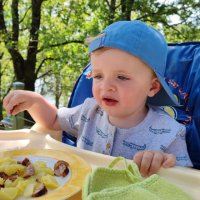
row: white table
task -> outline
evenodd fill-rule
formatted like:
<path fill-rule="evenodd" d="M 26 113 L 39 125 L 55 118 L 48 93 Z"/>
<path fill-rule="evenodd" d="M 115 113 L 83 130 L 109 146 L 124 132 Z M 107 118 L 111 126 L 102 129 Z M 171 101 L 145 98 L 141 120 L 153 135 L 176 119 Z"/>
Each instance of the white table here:
<path fill-rule="evenodd" d="M 112 156 L 108 156 L 101 154 L 84 150 L 79 149 L 65 144 L 59 141 L 61 137 L 59 133 L 57 133 L 57 138 L 55 139 L 51 137 L 50 131 L 43 129 L 40 127 L 34 127 L 31 129 L 26 129 L 7 131 L 0 131 L 0 151 L 10 150 L 13 149 L 31 148 L 52 149 L 63 150 L 69 151 L 81 157 L 87 161 L 93 169 L 97 166 L 106 166 L 110 163 L 113 158 Z M 185 191 L 196 200 L 200 200 L 200 171 L 188 168 L 178 167 L 174 167 L 169 169 L 161 169 L 158 174 L 164 178 L 172 182 Z M 69 199 L 74 200 L 81 200 L 81 194 L 78 194 Z"/>

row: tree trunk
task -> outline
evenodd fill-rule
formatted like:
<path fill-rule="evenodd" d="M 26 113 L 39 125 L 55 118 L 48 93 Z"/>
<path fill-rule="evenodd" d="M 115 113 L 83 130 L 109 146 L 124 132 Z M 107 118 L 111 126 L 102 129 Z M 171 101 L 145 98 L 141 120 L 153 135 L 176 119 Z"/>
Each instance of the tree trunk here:
<path fill-rule="evenodd" d="M 134 2 L 134 0 L 121 0 L 121 16 L 122 20 L 126 20 L 130 21 L 131 19 L 131 13 Z"/>
<path fill-rule="evenodd" d="M 25 89 L 28 90 L 34 91 L 35 89 L 35 82 L 37 78 L 36 69 L 36 60 L 38 44 L 38 40 L 40 24 L 41 16 L 41 7 L 43 0 L 32 0 L 32 19 L 30 31 L 29 42 L 27 49 L 27 59 L 23 58 L 18 49 L 19 26 L 18 5 L 19 0 L 12 0 L 12 31 L 8 32 L 4 18 L 3 2 L 0 0 L 0 33 L 4 35 L 5 43 L 6 46 L 12 58 L 14 71 L 15 73 L 16 81 L 19 81 L 24 83 L 25 85 Z"/>
<path fill-rule="evenodd" d="M 111 0 L 111 2 L 109 6 L 109 12 L 110 10 L 109 14 L 110 12 L 109 19 L 109 24 L 113 23 L 115 18 L 116 6 L 116 0 Z"/>
<path fill-rule="evenodd" d="M 2 65 L 1 67 L 1 62 L 0 63 L 0 120 L 4 119 L 3 118 L 3 113 L 2 100 L 3 99 L 2 96 L 2 91 L 1 93 L 2 89 L 2 84 L 1 86 L 2 79 L 1 81 L 2 77 L 2 67 L 1 69 Z M 3 56 L 3 52 L 0 56 L 0 61 L 1 61 L 1 60 Z"/>
<path fill-rule="evenodd" d="M 16 81 L 19 81 L 24 83 L 25 84 L 24 89 L 34 91 L 35 89 L 35 82 L 37 78 L 36 69 L 36 60 L 38 44 L 38 40 L 40 24 L 41 16 L 41 7 L 43 0 L 32 0 L 32 19 L 30 31 L 29 41 L 27 49 L 27 59 L 23 58 L 23 57 L 18 49 L 19 29 L 19 16 L 18 6 L 19 0 L 12 0 L 12 6 L 11 4 L 12 14 L 12 31 L 10 32 L 8 31 L 4 18 L 4 13 L 3 2 L 4 1 L 0 0 L 0 33 L 4 38 L 5 45 L 7 48 L 12 58 L 14 71 L 15 73 Z M 0 107 L 0 117 L 2 117 L 2 107 Z M 26 112 L 25 113 L 25 118 L 30 118 Z"/>

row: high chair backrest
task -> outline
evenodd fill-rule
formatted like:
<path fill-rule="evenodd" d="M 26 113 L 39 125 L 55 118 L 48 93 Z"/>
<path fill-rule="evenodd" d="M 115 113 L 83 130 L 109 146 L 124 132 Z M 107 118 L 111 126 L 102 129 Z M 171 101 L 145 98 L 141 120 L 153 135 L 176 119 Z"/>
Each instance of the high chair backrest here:
<path fill-rule="evenodd" d="M 180 107 L 163 107 L 167 112 L 178 121 L 186 126 L 187 132 L 186 138 L 188 151 L 191 159 L 195 168 L 200 169 L 200 42 L 188 42 L 186 43 L 176 43 L 168 45 L 168 51 L 167 66 L 165 76 L 166 76 L 166 80 L 181 105 Z M 82 73 L 77 81 L 72 93 L 69 103 L 68 107 L 73 107 L 80 104 L 88 97 L 92 97 L 92 79 L 88 79 L 91 68 L 90 63 L 82 72 Z M 69 141 L 69 137 L 67 133 L 63 133 L 63 142 L 74 145 L 76 143 L 75 138 L 71 137 Z"/>

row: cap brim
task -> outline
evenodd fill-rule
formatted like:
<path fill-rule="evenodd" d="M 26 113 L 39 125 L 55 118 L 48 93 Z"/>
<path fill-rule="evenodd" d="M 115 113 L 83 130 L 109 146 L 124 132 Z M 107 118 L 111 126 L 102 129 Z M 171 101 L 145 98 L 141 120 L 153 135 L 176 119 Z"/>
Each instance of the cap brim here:
<path fill-rule="evenodd" d="M 171 90 L 162 76 L 160 76 L 157 72 L 156 74 L 162 86 L 161 90 L 153 97 L 149 97 L 147 101 L 149 104 L 157 106 L 181 106 L 178 102 Z"/>

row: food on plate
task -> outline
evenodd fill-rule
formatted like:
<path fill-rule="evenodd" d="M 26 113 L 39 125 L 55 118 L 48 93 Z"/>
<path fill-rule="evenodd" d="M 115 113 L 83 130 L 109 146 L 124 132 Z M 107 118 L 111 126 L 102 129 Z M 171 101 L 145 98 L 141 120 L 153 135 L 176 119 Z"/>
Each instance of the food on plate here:
<path fill-rule="evenodd" d="M 60 160 L 55 163 L 53 169 L 47 166 L 46 162 L 39 160 L 35 162 L 30 161 L 29 158 L 25 158 L 19 161 L 9 157 L 5 158 L 0 158 L 0 199 L 5 200 L 13 200 L 19 197 L 23 197 L 27 198 L 34 197 L 38 197 L 46 194 L 50 190 L 56 189 L 60 186 L 55 177 L 55 176 L 64 177 L 69 173 L 69 165 L 66 161 Z"/>
<path fill-rule="evenodd" d="M 41 182 L 44 183 L 45 186 L 49 189 L 54 189 L 58 187 L 59 185 L 59 184 L 54 177 L 48 174 L 46 175 L 41 177 Z"/>
<path fill-rule="evenodd" d="M 43 195 L 47 193 L 47 189 L 45 185 L 42 183 L 40 183 L 36 188 L 33 193 L 32 196 L 33 197 L 38 197 Z"/>
<path fill-rule="evenodd" d="M 54 175 L 64 177 L 69 173 L 69 169 L 68 166 L 69 168 L 69 163 L 65 162 L 67 161 L 60 160 L 58 161 L 57 162 L 54 166 Z"/>

